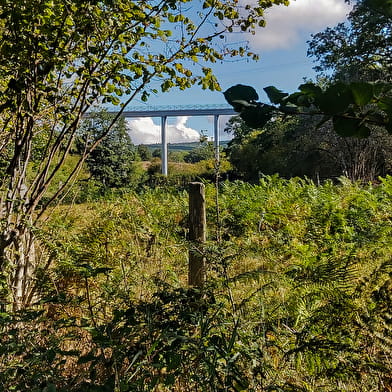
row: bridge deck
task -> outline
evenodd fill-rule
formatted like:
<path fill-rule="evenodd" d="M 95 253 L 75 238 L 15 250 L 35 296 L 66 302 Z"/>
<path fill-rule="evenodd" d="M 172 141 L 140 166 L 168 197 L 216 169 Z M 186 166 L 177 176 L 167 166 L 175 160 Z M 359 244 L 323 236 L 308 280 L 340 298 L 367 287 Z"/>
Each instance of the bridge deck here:
<path fill-rule="evenodd" d="M 188 106 L 146 107 L 138 107 L 130 108 L 122 113 L 125 118 L 146 117 L 165 117 L 188 116 L 203 116 L 230 115 L 234 115 L 238 114 L 232 108 L 227 106 L 213 105 L 198 105 L 186 107 Z M 117 112 L 111 111 L 108 113 L 117 114 Z"/>

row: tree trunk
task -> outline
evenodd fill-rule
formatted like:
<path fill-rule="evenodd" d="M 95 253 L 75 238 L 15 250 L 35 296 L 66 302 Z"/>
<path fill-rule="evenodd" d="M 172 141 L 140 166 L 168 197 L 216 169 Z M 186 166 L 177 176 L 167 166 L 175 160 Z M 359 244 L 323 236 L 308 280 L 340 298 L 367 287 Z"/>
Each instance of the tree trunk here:
<path fill-rule="evenodd" d="M 13 275 L 11 275 L 11 280 L 10 285 L 12 293 L 13 310 L 19 310 L 31 304 L 33 285 L 33 273 L 36 262 L 35 257 L 35 241 L 33 233 L 29 229 L 25 228 L 24 230 L 14 243 L 14 260 Z"/>
<path fill-rule="evenodd" d="M 1 275 L 0 302 L 1 310 L 5 312 L 8 304 L 13 311 L 20 310 L 31 304 L 33 298 L 34 284 L 33 275 L 36 265 L 35 239 L 31 229 L 25 227 L 19 231 L 14 230 L 10 233 L 3 233 L 0 243 L 0 263 Z"/>

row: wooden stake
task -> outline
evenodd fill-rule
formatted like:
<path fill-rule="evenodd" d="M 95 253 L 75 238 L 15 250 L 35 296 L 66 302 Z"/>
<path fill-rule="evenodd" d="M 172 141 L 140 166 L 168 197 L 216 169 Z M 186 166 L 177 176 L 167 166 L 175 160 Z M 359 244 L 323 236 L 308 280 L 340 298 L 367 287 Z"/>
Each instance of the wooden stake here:
<path fill-rule="evenodd" d="M 190 286 L 202 287 L 205 281 L 205 258 L 202 253 L 202 245 L 206 240 L 206 219 L 205 196 L 205 188 L 204 184 L 197 182 L 193 182 L 189 184 L 189 239 L 191 243 L 191 247 L 189 251 L 189 267 L 188 282 Z"/>

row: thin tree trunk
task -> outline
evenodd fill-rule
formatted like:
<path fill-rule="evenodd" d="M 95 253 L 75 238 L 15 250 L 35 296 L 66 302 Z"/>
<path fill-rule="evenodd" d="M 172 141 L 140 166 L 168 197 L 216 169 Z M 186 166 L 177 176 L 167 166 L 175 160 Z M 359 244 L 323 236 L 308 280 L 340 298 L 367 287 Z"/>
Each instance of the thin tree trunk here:
<path fill-rule="evenodd" d="M 14 273 L 11 277 L 11 288 L 13 299 L 13 310 L 19 310 L 30 305 L 31 299 L 30 293 L 32 289 L 36 254 L 35 249 L 35 241 L 33 233 L 27 228 L 25 228 L 24 232 L 20 235 L 14 243 L 14 261 L 13 259 L 14 268 L 13 269 Z"/>

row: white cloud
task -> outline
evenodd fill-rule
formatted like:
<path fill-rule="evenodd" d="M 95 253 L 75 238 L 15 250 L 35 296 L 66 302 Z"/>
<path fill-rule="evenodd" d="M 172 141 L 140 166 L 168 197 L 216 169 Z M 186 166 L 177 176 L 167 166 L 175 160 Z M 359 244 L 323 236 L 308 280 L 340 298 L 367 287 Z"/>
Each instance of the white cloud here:
<path fill-rule="evenodd" d="M 302 33 L 309 35 L 323 30 L 328 26 L 334 27 L 337 23 L 344 21 L 352 6 L 345 3 L 344 0 L 292 0 L 289 6 L 276 6 L 266 11 L 266 27 L 258 29 L 254 36 L 249 35 L 248 38 L 253 49 L 265 50 L 286 49 L 300 42 Z"/>
<path fill-rule="evenodd" d="M 129 134 L 133 143 L 137 145 L 140 144 L 155 144 L 161 142 L 161 125 L 158 125 L 153 122 L 152 118 L 136 118 L 127 120 Z M 189 117 L 177 117 L 175 124 L 166 124 L 167 139 L 168 143 L 173 143 L 194 142 L 199 140 L 200 136 L 199 132 L 186 126 L 186 123 Z"/>

